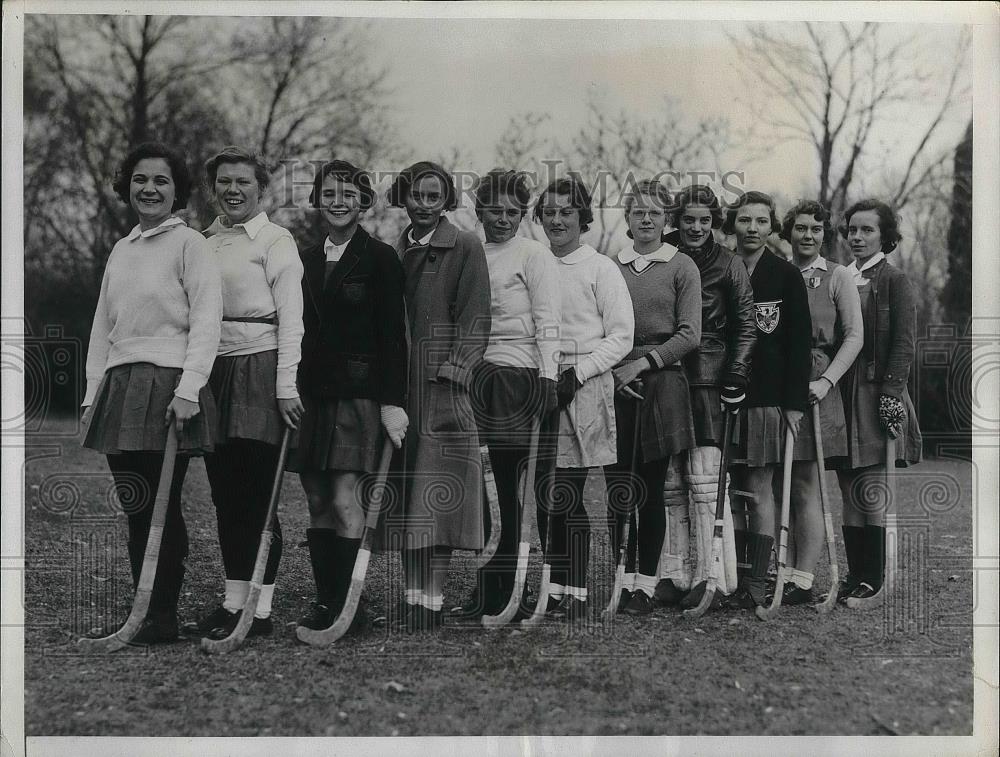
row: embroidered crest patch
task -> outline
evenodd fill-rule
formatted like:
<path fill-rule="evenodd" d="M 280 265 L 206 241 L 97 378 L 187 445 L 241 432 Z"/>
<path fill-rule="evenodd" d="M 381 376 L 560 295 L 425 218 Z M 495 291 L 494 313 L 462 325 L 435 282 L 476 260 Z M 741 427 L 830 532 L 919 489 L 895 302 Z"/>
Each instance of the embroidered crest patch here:
<path fill-rule="evenodd" d="M 817 276 L 812 276 L 807 278 L 806 282 L 808 288 L 816 289 L 820 287 L 821 283 L 821 278 Z"/>
<path fill-rule="evenodd" d="M 780 305 L 782 301 L 778 300 L 779 301 L 755 303 L 755 319 L 758 329 L 764 333 L 769 334 L 773 332 L 779 323 L 780 319 Z"/>

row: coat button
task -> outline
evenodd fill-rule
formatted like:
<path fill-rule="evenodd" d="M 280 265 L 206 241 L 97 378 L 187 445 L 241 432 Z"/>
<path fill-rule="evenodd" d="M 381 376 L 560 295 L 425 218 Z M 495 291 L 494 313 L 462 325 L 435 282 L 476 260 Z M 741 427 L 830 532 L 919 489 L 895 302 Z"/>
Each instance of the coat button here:
<path fill-rule="evenodd" d="M 428 259 L 431 262 L 435 262 L 437 257 L 436 254 L 431 253 L 433 254 L 429 254 Z"/>

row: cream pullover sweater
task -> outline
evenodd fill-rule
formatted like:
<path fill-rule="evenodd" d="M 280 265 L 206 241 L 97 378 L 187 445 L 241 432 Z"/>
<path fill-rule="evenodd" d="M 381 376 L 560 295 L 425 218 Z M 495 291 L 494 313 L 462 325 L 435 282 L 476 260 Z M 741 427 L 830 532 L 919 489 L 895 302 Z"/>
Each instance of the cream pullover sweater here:
<path fill-rule="evenodd" d="M 286 229 L 269 221 L 266 213 L 262 212 L 245 223 L 227 226 L 223 216 L 219 218 L 204 232 L 209 235 L 208 243 L 220 268 L 222 284 L 223 318 L 218 354 L 222 356 L 244 355 L 277 349 L 276 395 L 279 400 L 297 398 L 296 374 L 301 354 L 301 344 L 304 331 L 302 285 L 303 267 L 293 238 Z M 276 315 L 277 324 L 239 322 L 225 318 L 266 317 Z"/>
<path fill-rule="evenodd" d="M 560 276 L 561 300 L 561 363 L 574 365 L 580 383 L 612 369 L 633 348 L 634 312 L 628 288 L 616 263 L 589 245 L 585 244 L 562 258 L 556 258 Z"/>
<path fill-rule="evenodd" d="M 118 365 L 146 362 L 162 367 L 181 368 L 182 373 L 174 395 L 196 403 L 199 391 L 207 382 L 219 343 L 222 299 L 219 269 L 201 234 L 187 227 L 181 219 L 171 217 L 155 228 L 143 232 L 137 226 L 114 246 L 107 263 L 92 327 L 86 364 L 87 389 L 83 405 L 92 405 L 105 372 Z"/>
<path fill-rule="evenodd" d="M 557 379 L 560 339 L 560 305 L 559 270 L 551 251 L 535 240 L 516 236 L 504 243 L 485 243 L 484 248 L 488 264 L 491 292 L 491 333 L 484 359 L 494 364 L 538 369 L 542 378 Z"/>

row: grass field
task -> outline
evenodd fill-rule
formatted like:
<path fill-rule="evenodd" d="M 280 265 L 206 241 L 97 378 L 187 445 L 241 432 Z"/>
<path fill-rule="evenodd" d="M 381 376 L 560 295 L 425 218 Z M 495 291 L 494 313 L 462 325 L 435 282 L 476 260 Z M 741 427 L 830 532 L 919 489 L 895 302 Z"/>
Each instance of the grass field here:
<path fill-rule="evenodd" d="M 318 651 L 295 642 L 294 620 L 306 609 L 313 591 L 307 551 L 298 547 L 307 523 L 305 501 L 296 476 L 286 477 L 281 510 L 286 546 L 274 605 L 275 633 L 224 657 L 206 657 L 193 642 L 83 657 L 73 644 L 79 633 L 112 615 L 123 620 L 131 601 L 123 516 L 114 517 L 110 475 L 103 457 L 81 448 L 68 423 L 64 435 L 29 436 L 25 474 L 26 520 L 25 728 L 28 735 L 232 736 L 269 735 L 332 736 L 572 734 L 844 734 L 970 734 L 972 726 L 972 580 L 973 466 L 965 461 L 933 460 L 899 473 L 902 584 L 892 604 L 864 613 L 839 608 L 824 618 L 807 608 L 786 608 L 775 622 L 763 623 L 749 613 L 713 613 L 693 622 L 664 609 L 643 620 L 620 618 L 607 628 L 596 622 L 573 632 L 557 624 L 532 631 L 452 628 L 430 636 L 410 637 L 383 632 Z M 184 507 L 192 543 L 180 613 L 191 619 L 220 602 L 222 573 L 203 463 L 193 461 L 185 484 Z M 394 555 L 373 560 L 371 590 L 376 608 L 398 599 L 399 563 Z M 590 592 L 596 606 L 607 600 L 611 575 L 606 537 L 595 535 Z M 458 553 L 446 591 L 446 607 L 462 601 L 470 591 L 474 554 Z M 590 481 L 592 519 L 603 524 L 600 477 Z M 840 494 L 831 474 L 828 488 L 839 513 Z M 529 582 L 537 581 L 538 556 L 533 552 Z M 824 563 L 817 574 L 819 587 L 828 580 Z"/>

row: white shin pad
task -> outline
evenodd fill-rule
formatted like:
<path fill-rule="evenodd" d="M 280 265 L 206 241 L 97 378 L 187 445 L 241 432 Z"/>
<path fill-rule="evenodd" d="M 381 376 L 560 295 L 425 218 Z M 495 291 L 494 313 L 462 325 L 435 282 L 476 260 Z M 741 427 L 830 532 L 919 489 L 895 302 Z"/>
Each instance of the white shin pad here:
<path fill-rule="evenodd" d="M 660 579 L 670 579 L 676 588 L 683 591 L 689 590 L 692 585 L 690 550 L 690 517 L 687 492 L 682 475 L 682 455 L 675 455 L 671 457 L 663 492 L 666 509 L 666 529 L 657 574 Z"/>
<path fill-rule="evenodd" d="M 688 449 L 688 463 L 686 471 L 686 479 L 690 489 L 694 513 L 693 517 L 696 536 L 696 566 L 693 580 L 695 584 L 708 579 L 711 571 L 712 539 L 718 490 L 718 477 L 721 460 L 721 450 L 713 446 Z M 729 594 L 736 590 L 737 582 L 736 556 L 732 517 L 727 494 L 723 510 L 723 530 L 722 569 L 718 577 L 718 587 L 721 592 Z"/>

